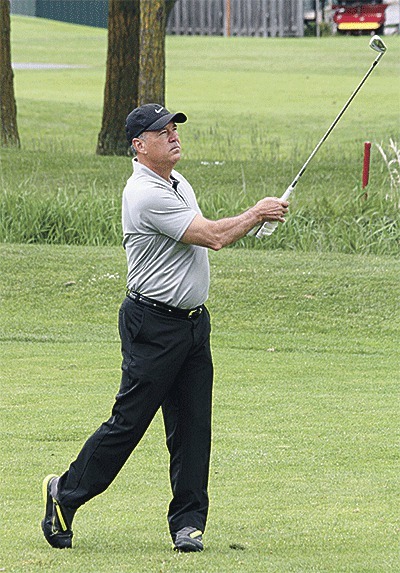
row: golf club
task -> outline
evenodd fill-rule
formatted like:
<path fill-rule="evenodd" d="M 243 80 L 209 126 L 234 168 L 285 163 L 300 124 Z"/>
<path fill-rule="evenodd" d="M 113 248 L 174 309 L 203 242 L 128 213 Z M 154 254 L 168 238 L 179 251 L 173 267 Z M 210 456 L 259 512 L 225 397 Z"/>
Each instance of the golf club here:
<path fill-rule="evenodd" d="M 371 39 L 369 43 L 370 48 L 379 53 L 357 87 L 353 92 L 337 116 L 324 135 L 310 155 L 305 163 L 290 185 L 282 196 L 281 200 L 287 200 L 311 161 L 327 138 L 339 121 L 359 91 L 380 60 L 387 48 L 382 40 L 378 35 L 374 35 Z M 268 236 L 272 234 L 278 225 L 278 222 L 269 222 L 267 221 L 260 227 L 252 229 L 247 235 L 255 235 L 260 238 L 266 235 Z"/>

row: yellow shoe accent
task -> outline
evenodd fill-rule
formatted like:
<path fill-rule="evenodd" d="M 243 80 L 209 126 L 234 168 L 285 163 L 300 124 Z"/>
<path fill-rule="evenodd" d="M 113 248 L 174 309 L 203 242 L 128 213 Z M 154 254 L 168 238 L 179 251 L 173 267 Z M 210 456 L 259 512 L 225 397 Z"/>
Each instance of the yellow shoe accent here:
<path fill-rule="evenodd" d="M 190 533 L 189 537 L 193 539 L 202 535 L 202 531 L 198 530 L 195 531 L 191 533 Z"/>
<path fill-rule="evenodd" d="M 68 528 L 65 521 L 60 507 L 57 501 L 53 498 L 58 519 L 60 523 L 61 527 L 63 531 L 67 531 L 69 529 Z"/>

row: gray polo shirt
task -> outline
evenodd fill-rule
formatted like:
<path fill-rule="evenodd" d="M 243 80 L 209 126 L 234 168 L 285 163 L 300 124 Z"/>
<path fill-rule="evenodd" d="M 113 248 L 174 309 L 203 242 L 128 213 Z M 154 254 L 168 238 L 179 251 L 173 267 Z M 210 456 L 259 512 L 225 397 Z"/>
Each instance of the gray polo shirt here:
<path fill-rule="evenodd" d="M 123 245 L 126 250 L 128 267 L 127 287 L 146 296 L 176 307 L 187 309 L 201 305 L 207 300 L 209 287 L 209 271 L 208 252 L 206 248 L 182 243 L 180 239 L 196 215 L 201 213 L 192 187 L 184 177 L 174 170 L 171 178 L 179 182 L 175 191 L 173 185 L 137 161 L 133 160 L 134 172 L 128 180 L 123 193 L 122 206 L 122 221 L 124 237 Z"/>

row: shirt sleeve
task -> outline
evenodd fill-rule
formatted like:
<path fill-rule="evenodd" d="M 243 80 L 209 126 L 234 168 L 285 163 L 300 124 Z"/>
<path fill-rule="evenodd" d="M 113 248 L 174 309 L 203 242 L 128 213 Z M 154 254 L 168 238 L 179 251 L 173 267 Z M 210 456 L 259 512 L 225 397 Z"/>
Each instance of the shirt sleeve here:
<path fill-rule="evenodd" d="M 131 219 L 137 222 L 144 232 L 157 233 L 165 235 L 177 241 L 179 241 L 197 213 L 194 209 L 186 204 L 183 199 L 175 194 L 173 190 L 153 186 L 136 201 L 131 206 Z"/>

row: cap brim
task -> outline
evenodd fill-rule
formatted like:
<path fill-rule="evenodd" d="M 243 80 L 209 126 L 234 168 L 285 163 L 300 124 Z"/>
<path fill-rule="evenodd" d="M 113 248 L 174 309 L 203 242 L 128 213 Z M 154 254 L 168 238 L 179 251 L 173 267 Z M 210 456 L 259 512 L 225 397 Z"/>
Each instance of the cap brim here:
<path fill-rule="evenodd" d="M 183 123 L 187 121 L 187 116 L 183 112 L 171 113 L 164 115 L 158 119 L 152 124 L 143 131 L 156 131 L 162 129 L 169 123 L 173 121 L 176 123 Z"/>

